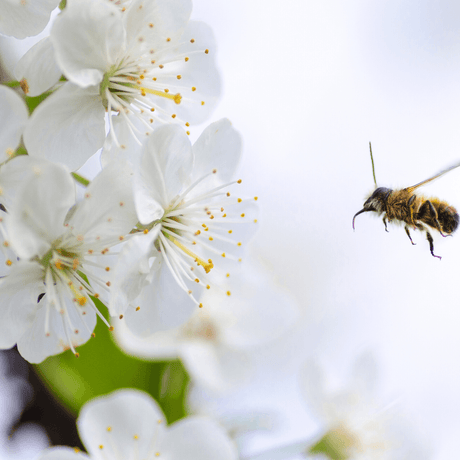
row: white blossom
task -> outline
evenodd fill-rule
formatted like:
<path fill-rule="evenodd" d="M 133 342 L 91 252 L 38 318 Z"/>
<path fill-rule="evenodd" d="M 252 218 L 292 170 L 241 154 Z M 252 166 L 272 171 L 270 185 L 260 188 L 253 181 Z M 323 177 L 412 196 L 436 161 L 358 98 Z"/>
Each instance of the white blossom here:
<path fill-rule="evenodd" d="M 0 326 L 0 348 L 9 348 L 17 343 L 20 352 L 29 362 L 40 362 L 48 356 L 59 353 L 69 348 L 75 353 L 75 348 L 88 340 L 96 323 L 96 314 L 100 314 L 91 297 L 100 298 L 107 301 L 111 275 L 110 271 L 117 257 L 111 255 L 110 247 L 120 243 L 136 222 L 129 174 L 114 167 L 105 168 L 87 188 L 84 199 L 75 206 L 75 185 L 69 173 L 64 167 L 45 161 L 23 156 L 12 160 L 0 169 L 0 190 L 6 184 L 2 191 L 8 191 L 8 182 L 5 178 L 19 177 L 24 170 L 26 179 L 8 202 L 5 212 L 1 215 L 4 232 L 3 245 L 11 248 L 18 258 L 5 260 L 11 268 L 8 275 L 0 280 L 0 308 L 2 315 Z"/>
<path fill-rule="evenodd" d="M 290 330 L 296 320 L 298 312 L 289 296 L 274 286 L 273 280 L 254 263 L 246 263 L 244 267 L 230 278 L 235 289 L 230 297 L 218 290 L 207 290 L 202 299 L 204 307 L 196 310 L 186 323 L 175 329 L 157 332 L 147 337 L 138 337 L 130 332 L 123 322 L 116 323 L 115 334 L 117 342 L 125 352 L 144 359 L 159 360 L 180 358 L 191 377 L 193 383 L 217 391 L 228 390 L 237 385 L 243 385 L 251 375 L 253 368 L 253 351 L 279 338 Z"/>
<path fill-rule="evenodd" d="M 332 385 L 330 375 L 325 374 L 321 367 L 314 361 L 308 362 L 304 367 L 301 374 L 301 389 L 308 406 L 320 421 L 321 433 L 318 442 L 308 450 L 316 458 L 313 454 L 325 454 L 334 460 L 413 460 L 429 458 L 429 452 L 421 439 L 417 438 L 404 415 L 394 407 L 379 403 L 374 391 L 377 380 L 376 364 L 372 356 L 365 354 L 357 358 L 348 382 L 340 381 L 338 388 Z"/>
<path fill-rule="evenodd" d="M 105 0 L 80 0 L 68 3 L 64 11 L 56 18 L 50 37 L 57 65 L 68 81 L 36 108 L 24 134 L 25 145 L 31 155 L 40 155 L 65 164 L 71 169 L 79 168 L 88 157 L 102 147 L 105 137 L 105 113 L 111 126 L 113 116 L 121 117 L 139 141 L 157 125 L 163 123 L 176 123 L 187 129 L 190 124 L 202 122 L 207 118 L 219 95 L 219 81 L 213 58 L 214 42 L 211 31 L 204 23 L 190 22 L 191 0 L 134 0 L 125 7 L 121 8 Z M 43 59 L 50 60 L 47 44 L 42 52 Z M 24 74 L 34 66 L 29 62 L 19 74 Z M 50 76 L 45 78 L 48 87 L 56 77 Z M 137 131 L 135 119 L 141 120 L 142 129 Z M 112 130 L 114 142 L 118 142 Z"/>
<path fill-rule="evenodd" d="M 254 197 L 248 200 L 233 196 L 233 189 L 241 180 L 232 180 L 238 161 L 241 149 L 240 136 L 226 119 L 210 125 L 192 147 L 186 134 L 178 126 L 166 125 L 156 130 L 145 144 L 140 162 L 134 173 L 134 199 L 140 223 L 138 227 L 140 234 L 132 239 L 121 253 L 114 275 L 114 287 L 109 307 L 112 315 L 124 315 L 127 327 L 134 333 L 141 336 L 147 336 L 156 331 L 174 328 L 181 325 L 191 317 L 196 307 L 205 305 L 199 299 L 205 289 L 218 289 L 241 258 L 242 245 L 256 228 Z M 126 292 L 126 285 L 140 287 Z M 225 295 L 231 296 L 231 290 L 226 290 Z"/>
<path fill-rule="evenodd" d="M 55 447 L 45 450 L 38 460 L 105 459 L 127 459 L 136 460 L 157 458 L 172 460 L 237 460 L 236 448 L 221 427 L 210 419 L 202 417 L 188 417 L 168 426 L 160 407 L 149 395 L 140 391 L 129 389 L 117 391 L 109 395 L 94 399 L 83 406 L 77 422 L 79 433 L 88 455 L 69 448 Z"/>

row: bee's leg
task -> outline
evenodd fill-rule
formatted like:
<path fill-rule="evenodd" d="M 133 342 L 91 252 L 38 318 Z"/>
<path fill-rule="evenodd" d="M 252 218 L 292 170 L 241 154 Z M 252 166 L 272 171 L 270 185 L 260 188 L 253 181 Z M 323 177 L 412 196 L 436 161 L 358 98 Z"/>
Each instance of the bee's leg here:
<path fill-rule="evenodd" d="M 410 240 L 412 244 L 412 245 L 416 245 L 416 243 L 414 243 L 412 239 L 410 233 L 409 228 L 407 225 L 403 228 L 405 228 L 406 233 Z"/>
<path fill-rule="evenodd" d="M 388 232 L 389 232 L 387 228 L 387 225 L 386 216 L 383 217 L 383 222 L 385 227 L 385 231 Z"/>
<path fill-rule="evenodd" d="M 433 251 L 434 251 L 433 239 L 431 235 L 427 229 L 426 232 L 426 236 L 430 246 L 430 251 L 433 257 L 439 258 L 441 261 L 441 256 L 439 256 L 435 255 Z"/>

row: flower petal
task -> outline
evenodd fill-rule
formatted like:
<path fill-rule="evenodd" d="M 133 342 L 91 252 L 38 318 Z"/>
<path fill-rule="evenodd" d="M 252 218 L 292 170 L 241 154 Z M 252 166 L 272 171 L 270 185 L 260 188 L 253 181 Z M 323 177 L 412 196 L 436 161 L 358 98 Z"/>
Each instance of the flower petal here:
<path fill-rule="evenodd" d="M 146 393 L 130 389 L 116 391 L 108 395 L 94 399 L 84 405 L 80 412 L 77 424 L 80 436 L 86 448 L 94 460 L 144 458 L 151 458 L 150 452 L 155 448 L 154 442 L 164 436 L 165 426 L 165 418 L 158 404 Z"/>
<path fill-rule="evenodd" d="M 74 234 L 88 245 L 93 244 L 98 247 L 121 241 L 131 230 L 137 222 L 137 217 L 135 212 L 132 194 L 132 174 L 130 168 L 120 162 L 112 162 L 101 171 L 86 189 L 85 198 L 77 206 L 75 211 L 70 218 L 68 222 Z"/>
<path fill-rule="evenodd" d="M 72 170 L 78 169 L 93 154 L 103 145 L 105 137 L 105 111 L 97 87 L 81 89 L 71 83 L 67 83 L 50 96 L 35 109 L 24 132 L 24 142 L 30 155 L 45 157 L 52 161 L 59 162 L 67 165 Z"/>
<path fill-rule="evenodd" d="M 191 460 L 238 460 L 238 455 L 235 446 L 221 426 L 209 419 L 202 417 L 189 417 L 171 425 L 160 445 L 159 451 L 162 457 L 172 460 L 180 460 L 184 459 Z"/>
<path fill-rule="evenodd" d="M 224 118 L 209 125 L 203 132 L 193 146 L 193 153 L 195 158 L 193 172 L 193 179 L 196 179 L 210 172 L 214 169 L 217 169 L 217 174 L 213 175 L 217 183 L 222 183 L 229 182 L 234 176 L 240 159 L 242 148 L 242 142 L 240 134 L 234 129 L 231 123 L 228 119 Z"/>
<path fill-rule="evenodd" d="M 58 446 L 60 447 L 52 447 L 43 451 L 41 455 L 38 458 L 38 460 L 78 460 L 91 459 L 85 453 L 77 451 L 76 448 L 64 447 Z"/>
<path fill-rule="evenodd" d="M 119 256 L 112 274 L 110 297 L 108 308 L 111 316 L 117 316 L 124 313 L 128 307 L 130 303 L 140 295 L 142 288 L 148 284 L 147 278 L 150 273 L 149 258 L 153 243 L 159 233 L 160 227 L 158 226 L 146 235 L 140 234 L 133 237 L 125 244 Z"/>
<path fill-rule="evenodd" d="M 163 209 L 167 208 L 174 197 L 179 194 L 184 184 L 188 183 L 193 160 L 191 144 L 185 132 L 179 127 L 175 125 L 163 125 L 152 133 L 145 145 L 140 165 L 135 172 L 134 187 L 134 198 L 139 219 L 141 223 L 146 224 L 161 217 L 162 213 L 158 206 L 158 202 Z"/>
<path fill-rule="evenodd" d="M 15 76 L 21 83 L 23 90 L 27 96 L 37 96 L 45 92 L 58 82 L 62 74 L 62 72 L 58 66 L 55 59 L 54 48 L 48 36 L 31 47 L 19 61 L 15 69 Z"/>
<path fill-rule="evenodd" d="M 141 296 L 132 303 L 137 302 L 135 305 L 140 306 L 140 310 L 128 309 L 125 315 L 126 326 L 135 335 L 142 337 L 146 337 L 155 332 L 171 329 L 175 328 L 183 324 L 190 318 L 197 306 L 191 303 L 187 293 L 179 287 L 169 271 L 167 267 L 161 266 L 166 263 L 160 258 L 158 258 L 156 270 L 151 283 L 143 289 Z"/>
<path fill-rule="evenodd" d="M 28 110 L 22 98 L 13 90 L 5 86 L 0 86 L 0 123 L 2 128 L 0 131 L 0 163 L 2 163 L 11 157 L 12 153 L 17 149 L 25 126 L 28 118 Z"/>
<path fill-rule="evenodd" d="M 87 306 L 78 306 L 63 294 L 62 297 L 66 303 L 66 309 L 68 317 L 62 311 L 57 311 L 55 305 L 48 305 L 51 296 L 47 292 L 38 305 L 38 309 L 31 325 L 24 334 L 18 341 L 18 350 L 23 357 L 28 361 L 32 363 L 39 363 L 50 356 L 61 353 L 69 349 L 68 336 L 74 348 L 75 348 L 87 342 L 90 338 L 96 324 L 97 317 L 93 309 Z M 46 321 L 49 321 L 49 336 L 46 335 L 45 328 Z M 49 310 L 49 319 L 47 319 L 47 307 Z"/>
<path fill-rule="evenodd" d="M 24 333 L 33 323 L 38 306 L 37 301 L 39 293 L 44 291 L 43 286 L 43 268 L 38 263 L 22 261 L 14 264 L 8 276 L 0 279 L 0 312 L 2 319 L 0 322 L 0 349 L 10 348 L 15 345 Z"/>
<path fill-rule="evenodd" d="M 32 2 L 15 0 L 11 1 L 3 1 L 0 10 L 0 33 L 20 39 L 30 36 L 36 35 L 42 31 L 49 21 L 51 12 L 59 4 L 59 0 L 36 0 Z"/>
<path fill-rule="evenodd" d="M 133 0 L 125 13 L 123 17 L 128 39 L 128 49 L 134 46 L 138 47 L 140 43 L 144 43 L 151 48 L 156 48 L 159 43 L 163 44 L 167 37 L 173 40 L 180 37 L 186 26 L 190 16 L 192 8 L 192 2 L 189 0 Z"/>
<path fill-rule="evenodd" d="M 57 61 L 64 74 L 70 81 L 83 88 L 99 84 L 102 80 L 105 72 L 116 63 L 117 59 L 125 45 L 126 35 L 123 27 L 121 11 L 113 5 L 106 1 L 96 0 L 81 0 L 77 2 L 71 2 L 62 14 L 57 17 L 51 32 L 50 37 L 55 49 Z"/>
<path fill-rule="evenodd" d="M 34 160 L 29 161 L 16 158 L 8 165 L 12 169 L 16 166 L 23 166 L 31 170 L 28 175 L 28 181 L 21 186 L 10 209 L 8 209 L 9 217 L 5 223 L 11 246 L 20 258 L 29 259 L 36 256 L 43 256 L 55 239 L 61 235 L 64 230 L 63 226 L 65 217 L 75 201 L 75 185 L 69 173 L 65 167 L 43 160 L 40 163 Z"/>

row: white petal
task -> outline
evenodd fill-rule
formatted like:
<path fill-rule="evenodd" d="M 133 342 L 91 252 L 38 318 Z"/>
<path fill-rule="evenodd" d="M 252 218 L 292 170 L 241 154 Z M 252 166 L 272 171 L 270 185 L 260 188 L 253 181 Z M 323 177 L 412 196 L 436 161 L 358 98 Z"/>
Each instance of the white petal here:
<path fill-rule="evenodd" d="M 146 224 L 162 216 L 158 208 L 157 202 L 165 209 L 170 202 L 181 190 L 183 186 L 189 182 L 190 171 L 192 164 L 192 152 L 190 142 L 184 131 L 176 125 L 163 125 L 153 132 L 145 144 L 140 166 L 135 172 L 134 191 L 136 208 L 140 222 Z"/>
<path fill-rule="evenodd" d="M 170 460 L 238 460 L 238 455 L 234 443 L 230 439 L 221 426 L 209 419 L 202 417 L 187 417 L 187 418 L 173 424 L 168 430 L 161 444 L 159 452 L 161 456 Z"/>
<path fill-rule="evenodd" d="M 181 344 L 181 338 L 178 329 L 173 329 L 166 331 L 161 331 L 144 338 L 134 335 L 128 328 L 123 319 L 117 322 L 113 322 L 115 338 L 117 345 L 127 354 L 140 358 L 151 360 L 171 360 L 179 358 L 179 348 Z"/>
<path fill-rule="evenodd" d="M 30 155 L 45 157 L 52 161 L 59 162 L 67 165 L 72 170 L 78 169 L 92 155 L 102 146 L 105 138 L 105 110 L 100 96 L 96 87 L 81 89 L 71 83 L 67 83 L 44 101 L 35 109 L 24 132 L 24 142 Z"/>
<path fill-rule="evenodd" d="M 80 412 L 77 424 L 80 436 L 86 448 L 94 460 L 145 458 L 151 458 L 151 451 L 155 452 L 155 441 L 159 440 L 164 436 L 165 426 L 165 418 L 158 404 L 146 393 L 132 389 L 130 390 L 119 390 L 106 396 L 97 398 L 84 405 Z"/>
<path fill-rule="evenodd" d="M 2 1 L 0 9 L 0 33 L 13 36 L 20 39 L 30 36 L 36 35 L 42 31 L 49 21 L 51 11 L 57 7 L 59 0 L 36 0 L 31 2 L 18 0 Z"/>
<path fill-rule="evenodd" d="M 11 206 L 6 226 L 10 244 L 19 257 L 27 259 L 37 256 L 43 256 L 49 248 L 51 243 L 64 231 L 64 220 L 70 208 L 75 203 L 75 185 L 69 173 L 65 167 L 44 160 L 40 166 L 33 160 L 29 162 L 25 161 L 17 163 L 33 170 L 28 175 L 28 182 L 22 184 Z M 15 164 L 18 159 L 14 159 L 11 163 Z"/>
<path fill-rule="evenodd" d="M 137 217 L 135 212 L 132 194 L 132 174 L 130 168 L 122 163 L 113 162 L 101 171 L 86 189 L 85 198 L 78 204 L 76 209 L 69 221 L 69 225 L 72 227 L 74 235 L 84 238 L 85 244 L 92 244 L 100 246 L 109 243 L 113 244 L 128 233 L 137 222 Z"/>
<path fill-rule="evenodd" d="M 18 341 L 18 350 L 23 357 L 28 361 L 32 363 L 39 363 L 48 357 L 54 355 L 64 352 L 70 348 L 67 337 L 66 329 L 74 348 L 86 343 L 90 338 L 96 324 L 97 319 L 96 314 L 92 308 L 88 306 L 78 306 L 69 298 L 63 296 L 71 323 L 74 329 L 69 331 L 70 326 L 66 317 L 61 313 L 56 310 L 54 306 L 49 306 L 49 336 L 45 335 L 46 312 L 46 306 L 49 300 L 48 292 L 41 300 L 32 324 L 24 334 Z"/>
<path fill-rule="evenodd" d="M 124 47 L 125 41 L 125 34 L 120 10 L 108 2 L 99 0 L 81 0 L 77 2 L 71 2 L 64 12 L 57 18 L 53 26 L 50 37 L 55 49 L 57 61 L 64 74 L 70 81 L 83 88 L 99 84 L 102 80 L 104 74 L 110 67 L 116 63 L 117 59 Z"/>
<path fill-rule="evenodd" d="M 65 447 L 51 447 L 51 448 L 44 450 L 38 458 L 38 460 L 78 460 L 91 459 L 85 453 L 81 452 L 76 452 L 75 448 Z"/>
<path fill-rule="evenodd" d="M 162 72 L 158 77 L 158 81 L 165 85 L 174 94 L 178 92 L 182 95 L 181 103 L 173 108 L 177 116 L 176 120 L 181 120 L 196 124 L 201 123 L 208 119 L 215 107 L 221 94 L 221 86 L 220 77 L 215 62 L 216 49 L 214 36 L 210 27 L 201 22 L 191 21 L 186 28 L 178 46 L 162 53 L 162 59 L 165 63 Z M 155 98 L 155 104 L 171 113 L 170 102 L 163 98 Z M 178 74 L 182 77 L 178 82 L 177 78 Z M 185 61 L 184 56 L 188 57 L 188 61 Z M 207 48 L 210 53 L 204 53 Z"/>
<path fill-rule="evenodd" d="M 14 346 L 33 322 L 37 311 L 39 307 L 37 303 L 39 293 L 44 291 L 43 286 L 43 267 L 36 263 L 21 261 L 13 266 L 8 276 L 0 279 L 0 312 L 2 320 L 0 322 L 0 348 L 4 349 Z"/>
<path fill-rule="evenodd" d="M 153 243 L 158 235 L 160 227 L 159 226 L 146 235 L 140 234 L 131 238 L 124 246 L 118 258 L 117 264 L 112 272 L 110 299 L 108 307 L 111 316 L 117 316 L 124 313 L 132 301 L 139 296 L 143 287 L 148 284 L 147 278 L 150 272 L 149 262 L 149 258 Z"/>
<path fill-rule="evenodd" d="M 54 49 L 49 37 L 45 37 L 29 49 L 19 61 L 15 69 L 15 77 L 20 81 L 22 86 L 27 85 L 28 90 L 24 92 L 29 96 L 37 96 L 45 92 L 58 82 L 63 73 L 57 65 L 54 54 Z"/>
<path fill-rule="evenodd" d="M 191 15 L 192 4 L 190 0 L 133 0 L 125 13 L 123 17 L 128 39 L 128 49 L 133 46 L 139 46 L 140 38 L 142 38 L 142 42 L 151 48 L 157 48 L 158 45 L 165 43 L 166 38 L 173 40 L 179 37 L 183 32 Z M 149 26 L 153 23 L 153 27 Z"/>
<path fill-rule="evenodd" d="M 184 324 L 198 307 L 190 301 L 189 295 L 179 287 L 166 266 L 163 266 L 165 262 L 161 260 L 161 266 L 159 266 L 155 273 L 151 284 L 145 287 L 136 305 L 140 306 L 140 310 L 136 311 L 128 309 L 125 316 L 126 325 L 133 334 L 142 337 L 146 337 L 155 332 L 172 329 Z"/>
<path fill-rule="evenodd" d="M 193 146 L 194 161 L 193 178 L 198 178 L 211 171 L 216 168 L 218 173 L 214 175 L 216 181 L 222 183 L 229 182 L 234 176 L 240 159 L 242 148 L 242 142 L 240 134 L 234 129 L 230 121 L 224 118 L 209 125 L 203 132 Z"/>
<path fill-rule="evenodd" d="M 248 377 L 250 370 L 250 363 L 247 356 L 242 352 L 238 350 L 233 350 L 224 346 L 203 340 L 201 341 L 196 340 L 194 341 L 184 342 L 180 350 L 180 357 L 185 367 L 190 374 L 192 380 L 200 385 L 215 391 L 224 391 L 238 384 L 243 384 L 244 380 Z"/>
<path fill-rule="evenodd" d="M 0 163 L 6 161 L 17 148 L 19 144 L 22 134 L 28 118 L 28 111 L 25 103 L 19 95 L 13 90 L 5 86 L 0 86 L 0 123 L 2 128 L 0 131 Z"/>

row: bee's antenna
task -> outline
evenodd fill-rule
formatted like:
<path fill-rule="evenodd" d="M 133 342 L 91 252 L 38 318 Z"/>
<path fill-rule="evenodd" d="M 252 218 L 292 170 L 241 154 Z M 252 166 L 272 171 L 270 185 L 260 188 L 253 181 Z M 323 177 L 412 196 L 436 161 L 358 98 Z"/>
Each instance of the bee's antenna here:
<path fill-rule="evenodd" d="M 371 159 L 372 165 L 372 170 L 375 186 L 377 189 L 377 184 L 376 180 L 375 171 L 374 163 L 372 151 L 371 142 L 369 142 L 370 152 Z"/>

